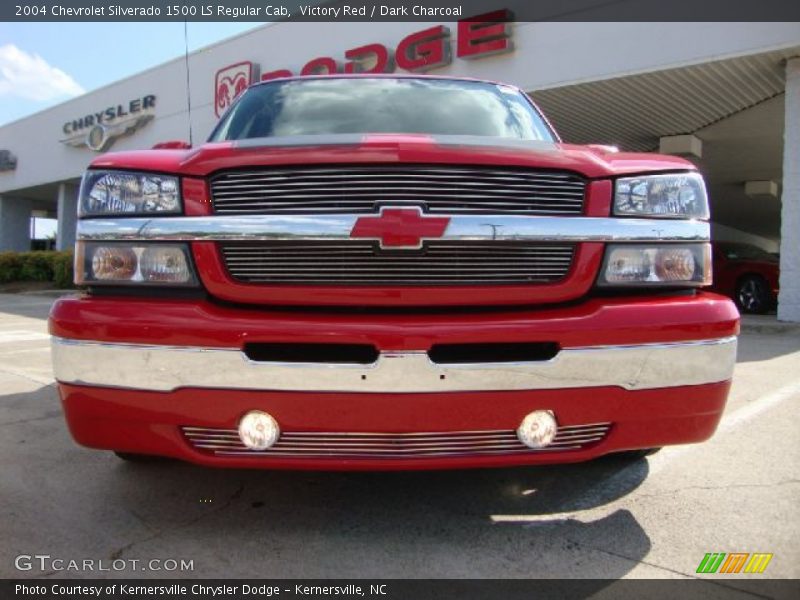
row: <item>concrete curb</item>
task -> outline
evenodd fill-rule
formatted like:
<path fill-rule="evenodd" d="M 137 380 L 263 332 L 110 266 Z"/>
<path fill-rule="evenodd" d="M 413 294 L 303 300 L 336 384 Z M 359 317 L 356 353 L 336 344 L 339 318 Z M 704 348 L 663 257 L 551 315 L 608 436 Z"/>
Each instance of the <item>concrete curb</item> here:
<path fill-rule="evenodd" d="M 774 315 L 742 315 L 741 324 L 741 333 L 769 334 L 774 334 L 795 333 L 800 334 L 800 323 L 778 321 Z"/>
<path fill-rule="evenodd" d="M 24 296 L 39 296 L 53 298 L 58 298 L 67 295 L 77 293 L 81 290 L 67 289 L 62 290 L 40 290 L 36 291 L 16 292 L 17 295 Z M 7 292 L 10 294 L 15 292 Z"/>

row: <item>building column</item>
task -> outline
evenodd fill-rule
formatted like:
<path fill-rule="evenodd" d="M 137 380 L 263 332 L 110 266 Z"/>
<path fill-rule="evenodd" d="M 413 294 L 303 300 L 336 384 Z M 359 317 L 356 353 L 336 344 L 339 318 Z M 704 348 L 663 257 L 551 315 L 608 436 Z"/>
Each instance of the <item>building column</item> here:
<path fill-rule="evenodd" d="M 800 322 L 800 56 L 787 61 L 786 72 L 783 171 L 780 259 L 780 286 L 778 310 L 778 320 Z"/>
<path fill-rule="evenodd" d="M 77 217 L 78 187 L 74 185 L 65 183 L 61 183 L 58 188 L 57 213 L 56 251 L 68 250 L 74 247 L 76 237 Z"/>
<path fill-rule="evenodd" d="M 29 251 L 31 247 L 31 225 L 30 221 L 32 208 L 31 201 L 26 199 L 6 196 L 0 196 L 0 251 Z"/>

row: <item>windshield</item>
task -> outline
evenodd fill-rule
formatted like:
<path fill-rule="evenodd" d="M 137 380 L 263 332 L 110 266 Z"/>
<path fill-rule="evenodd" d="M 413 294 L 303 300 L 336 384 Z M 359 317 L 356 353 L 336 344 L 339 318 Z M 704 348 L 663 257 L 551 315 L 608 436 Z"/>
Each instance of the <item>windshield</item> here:
<path fill-rule="evenodd" d="M 395 133 L 478 136 L 524 140 L 554 141 L 553 134 L 527 98 L 514 88 L 490 83 L 441 79 L 385 78 L 316 78 L 304 80 L 279 81 L 253 86 L 245 92 L 218 124 L 208 141 L 237 140 L 262 137 L 340 134 Z"/>

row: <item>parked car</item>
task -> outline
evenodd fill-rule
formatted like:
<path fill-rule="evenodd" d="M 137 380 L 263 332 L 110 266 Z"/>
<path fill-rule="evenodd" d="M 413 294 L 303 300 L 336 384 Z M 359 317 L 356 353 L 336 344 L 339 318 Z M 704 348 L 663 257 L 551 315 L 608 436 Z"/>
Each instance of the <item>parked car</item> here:
<path fill-rule="evenodd" d="M 79 443 L 134 459 L 149 455 L 169 456 L 209 466 L 305 469 L 424 469 L 576 462 L 618 452 L 646 453 L 664 445 L 700 442 L 712 435 L 724 410 L 735 360 L 739 316 L 732 300 L 700 289 L 710 283 L 709 207 L 703 180 L 690 162 L 673 156 L 621 153 L 609 147 L 565 145 L 526 94 L 511 86 L 485 81 L 413 76 L 336 75 L 272 80 L 250 86 L 223 116 L 205 145 L 99 155 L 90 165 L 80 188 L 76 278 L 88 293 L 58 300 L 50 313 L 54 369 L 69 429 Z"/>
<path fill-rule="evenodd" d="M 713 290 L 733 298 L 741 312 L 762 314 L 775 308 L 779 289 L 779 261 L 776 255 L 768 252 L 756 246 L 742 243 L 724 242 L 713 242 Z"/>

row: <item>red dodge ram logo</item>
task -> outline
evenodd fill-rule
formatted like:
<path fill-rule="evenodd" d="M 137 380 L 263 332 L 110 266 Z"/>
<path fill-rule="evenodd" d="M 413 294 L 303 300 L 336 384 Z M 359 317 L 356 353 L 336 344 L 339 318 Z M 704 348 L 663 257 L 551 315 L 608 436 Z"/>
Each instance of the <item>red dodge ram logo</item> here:
<path fill-rule="evenodd" d="M 221 116 L 237 96 L 238 97 L 250 84 L 253 77 L 253 64 L 248 61 L 230 65 L 218 71 L 215 78 L 215 113 L 217 117 Z"/>
<path fill-rule="evenodd" d="M 432 217 L 423 215 L 421 209 L 417 207 L 411 208 L 386 208 L 382 209 L 379 216 L 366 216 L 358 218 L 350 233 L 351 238 L 379 239 L 381 248 L 397 248 L 417 249 L 421 247 L 423 239 L 438 238 L 443 236 L 450 221 L 450 217 Z"/>

